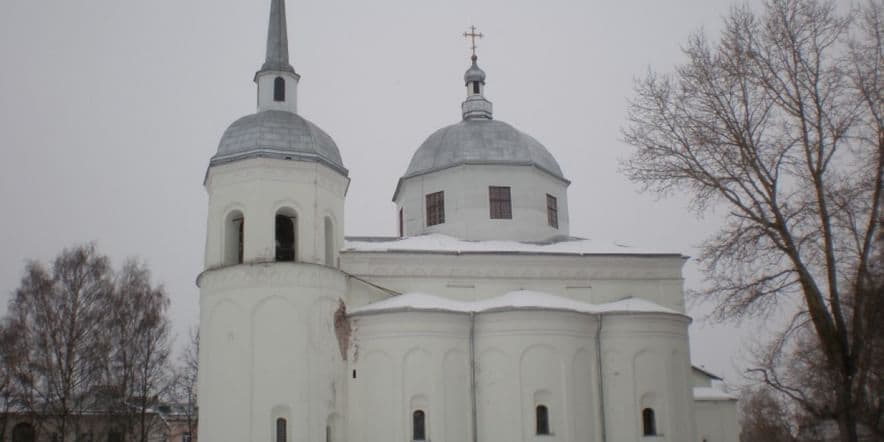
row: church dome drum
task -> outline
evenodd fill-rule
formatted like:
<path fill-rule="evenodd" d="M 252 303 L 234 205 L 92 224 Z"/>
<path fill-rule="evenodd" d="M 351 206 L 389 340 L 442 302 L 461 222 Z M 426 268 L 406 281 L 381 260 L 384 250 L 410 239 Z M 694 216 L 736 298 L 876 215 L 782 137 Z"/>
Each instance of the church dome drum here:
<path fill-rule="evenodd" d="M 329 135 L 313 123 L 292 112 L 277 110 L 265 110 L 239 119 L 230 125 L 221 138 L 217 153 L 210 161 L 212 166 L 250 157 L 266 157 L 320 162 L 341 173 L 347 174 L 338 147 Z"/>

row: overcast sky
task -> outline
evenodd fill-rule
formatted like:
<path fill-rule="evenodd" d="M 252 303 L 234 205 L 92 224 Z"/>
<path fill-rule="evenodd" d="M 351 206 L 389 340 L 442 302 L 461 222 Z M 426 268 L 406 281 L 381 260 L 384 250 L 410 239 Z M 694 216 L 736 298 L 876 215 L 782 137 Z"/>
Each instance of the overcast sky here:
<path fill-rule="evenodd" d="M 615 241 L 696 256 L 699 243 L 716 229 L 716 214 L 698 220 L 681 197 L 662 199 L 643 193 L 618 172 L 618 160 L 632 152 L 620 135 L 634 79 L 652 69 L 666 73 L 684 59 L 679 47 L 699 28 L 714 36 L 731 4 L 728 0 L 513 1 L 329 0 L 287 1 L 291 62 L 301 77 L 298 111 L 335 138 L 352 179 L 346 203 L 346 235 L 395 235 L 395 214 L 391 199 L 397 179 L 404 172 L 414 151 L 433 130 L 458 121 L 465 92 L 462 81 L 471 54 L 462 33 L 473 23 L 487 37 L 479 41 L 479 65 L 488 73 L 486 95 L 494 104 L 495 116 L 540 140 L 558 160 L 568 178 L 571 234 L 601 241 Z M 256 111 L 253 75 L 263 61 L 269 0 L 141 0 L 3 0 L 0 4 L 0 250 L 0 313 L 20 280 L 26 259 L 49 260 L 64 248 L 92 240 L 119 265 L 126 256 L 142 257 L 171 295 L 176 334 L 183 337 L 198 318 L 196 278 L 202 267 L 207 199 L 201 180 L 225 127 L 239 117 Z M 695 305 L 689 310 L 695 319 L 691 332 L 693 361 L 738 382 L 743 344 L 755 326 L 718 326 L 703 318 L 709 306 Z M 686 288 L 699 288 L 702 278 L 692 260 L 685 268 Z"/>

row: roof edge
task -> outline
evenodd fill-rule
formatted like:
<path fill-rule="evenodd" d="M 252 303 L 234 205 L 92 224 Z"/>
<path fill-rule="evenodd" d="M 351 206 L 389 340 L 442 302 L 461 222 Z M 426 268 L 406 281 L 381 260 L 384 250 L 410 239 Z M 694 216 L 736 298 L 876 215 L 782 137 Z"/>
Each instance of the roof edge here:
<path fill-rule="evenodd" d="M 410 179 L 449 169 L 457 167 L 468 166 L 504 166 L 527 167 L 531 167 L 540 171 L 565 184 L 566 187 L 570 186 L 571 181 L 543 167 L 532 161 L 504 163 L 493 161 L 469 160 L 466 160 L 453 163 L 440 167 L 429 169 L 416 173 L 405 175 L 399 178 L 392 199 L 395 203 L 404 180 Z"/>

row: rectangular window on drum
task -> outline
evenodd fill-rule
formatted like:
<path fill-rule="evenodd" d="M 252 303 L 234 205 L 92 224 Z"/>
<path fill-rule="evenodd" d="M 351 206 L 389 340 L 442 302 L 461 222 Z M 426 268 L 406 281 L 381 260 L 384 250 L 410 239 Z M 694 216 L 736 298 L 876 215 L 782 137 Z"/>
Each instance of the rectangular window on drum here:
<path fill-rule="evenodd" d="M 554 196 L 546 194 L 547 204 L 548 224 L 554 228 L 558 229 L 559 225 L 558 221 L 558 217 L 557 200 Z"/>
<path fill-rule="evenodd" d="M 441 224 L 445 222 L 444 203 L 444 192 L 440 191 L 426 195 L 426 214 L 427 226 Z"/>
<path fill-rule="evenodd" d="M 489 196 L 490 218 L 493 219 L 512 219 L 512 208 L 510 187 L 490 186 L 489 189 Z"/>

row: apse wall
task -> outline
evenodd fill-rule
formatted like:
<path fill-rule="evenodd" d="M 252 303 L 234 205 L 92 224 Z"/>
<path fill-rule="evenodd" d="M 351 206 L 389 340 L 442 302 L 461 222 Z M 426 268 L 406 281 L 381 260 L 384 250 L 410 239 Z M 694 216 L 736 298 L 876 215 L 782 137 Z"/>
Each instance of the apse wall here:
<path fill-rule="evenodd" d="M 473 317 L 477 437 L 480 442 L 538 441 L 551 442 L 601 441 L 605 429 L 609 440 L 647 440 L 679 442 L 693 440 L 695 434 L 687 336 L 688 317 L 675 314 L 613 312 L 600 315 L 555 310 L 513 308 L 475 313 L 403 310 L 357 313 L 353 320 L 350 368 L 349 432 L 355 441 L 410 440 L 413 435 L 413 412 L 420 410 L 427 414 L 426 439 L 437 442 L 468 440 L 473 405 L 470 386 L 470 324 Z M 647 409 L 653 410 L 653 433 L 647 436 L 642 413 Z M 602 357 L 600 378 L 599 353 Z"/>
<path fill-rule="evenodd" d="M 476 324 L 477 383 L 479 438 L 482 442 L 529 441 L 535 440 L 562 442 L 600 440 L 597 364 L 595 340 L 597 321 L 596 316 L 570 312 L 535 310 L 517 310 L 479 314 Z M 544 406 L 548 414 L 548 434 L 538 434 L 537 421 L 537 408 Z"/>
<path fill-rule="evenodd" d="M 367 442 L 401 440 L 412 440 L 414 412 L 422 410 L 426 419 L 426 438 L 435 442 L 471 440 L 471 415 L 469 346 L 469 314 L 431 312 L 392 312 L 382 314 L 360 315 L 351 321 L 353 332 L 349 361 L 349 406 L 348 410 L 349 440 L 353 442 Z"/>
<path fill-rule="evenodd" d="M 601 338 L 608 440 L 638 440 L 644 436 L 643 410 L 652 409 L 656 430 L 652 440 L 677 442 L 695 440 L 695 429 L 688 334 L 689 318 L 685 316 L 653 313 L 610 313 L 603 316 Z"/>

